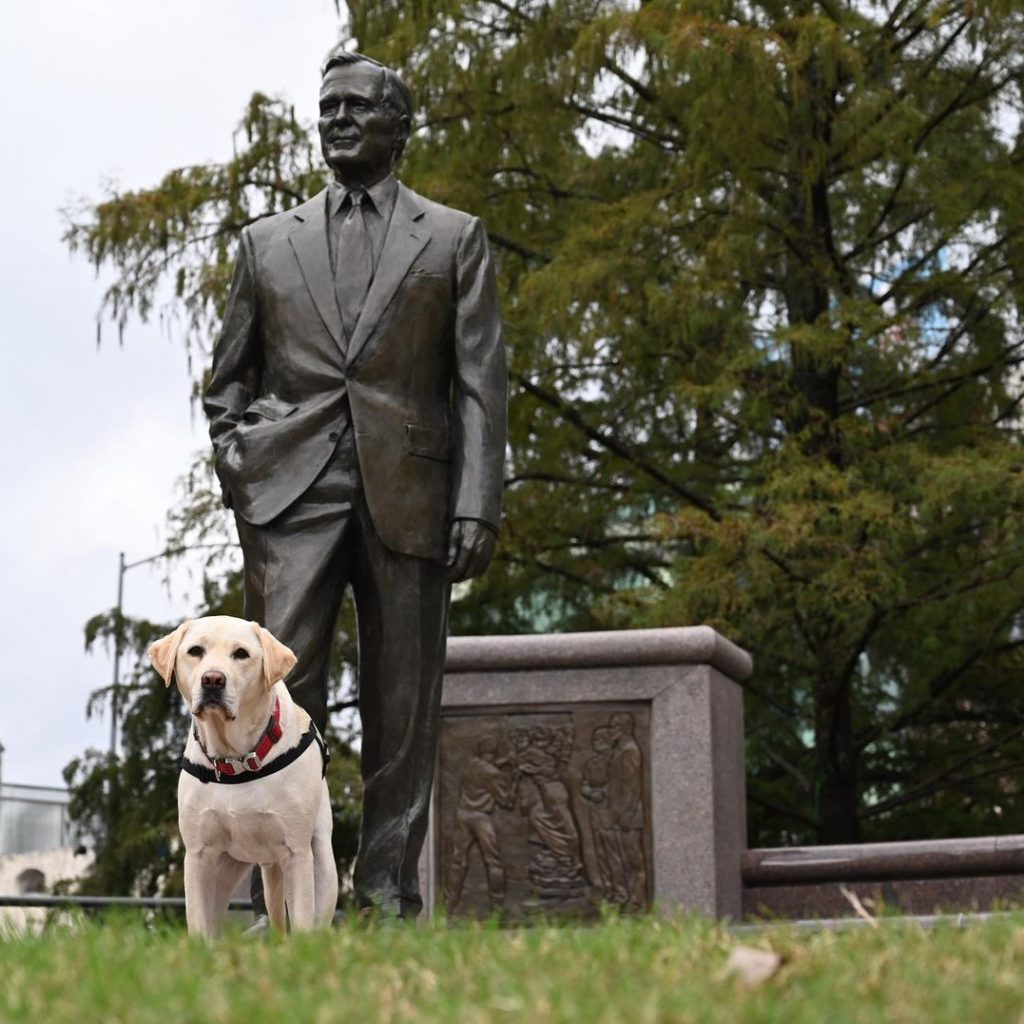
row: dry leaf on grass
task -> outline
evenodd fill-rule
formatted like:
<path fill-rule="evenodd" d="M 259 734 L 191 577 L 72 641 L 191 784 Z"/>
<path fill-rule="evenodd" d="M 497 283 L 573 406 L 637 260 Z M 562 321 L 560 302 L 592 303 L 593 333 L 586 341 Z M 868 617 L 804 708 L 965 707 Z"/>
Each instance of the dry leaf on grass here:
<path fill-rule="evenodd" d="M 774 951 L 742 946 L 737 946 L 732 949 L 725 968 L 726 975 L 736 977 L 743 988 L 754 988 L 766 982 L 777 973 L 783 962 L 782 956 Z"/>
<path fill-rule="evenodd" d="M 866 908 L 864 903 L 853 890 L 840 883 L 839 890 L 842 895 L 849 903 L 858 917 L 864 920 L 873 928 L 877 929 L 879 924 L 876 918 L 870 914 Z"/>

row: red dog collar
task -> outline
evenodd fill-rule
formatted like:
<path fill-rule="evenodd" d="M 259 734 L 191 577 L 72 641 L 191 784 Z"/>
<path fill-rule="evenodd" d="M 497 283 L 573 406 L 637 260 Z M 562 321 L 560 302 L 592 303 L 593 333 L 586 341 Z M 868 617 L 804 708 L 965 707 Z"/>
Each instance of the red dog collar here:
<path fill-rule="evenodd" d="M 212 765 L 215 775 L 219 779 L 220 775 L 232 776 L 244 772 L 257 772 L 263 767 L 263 761 L 284 733 L 280 723 L 280 705 L 279 698 L 275 698 L 274 708 L 266 729 L 252 751 L 239 758 L 227 757 L 213 757 L 206 749 L 202 742 L 197 728 L 194 723 L 193 734 L 200 748 Z"/>

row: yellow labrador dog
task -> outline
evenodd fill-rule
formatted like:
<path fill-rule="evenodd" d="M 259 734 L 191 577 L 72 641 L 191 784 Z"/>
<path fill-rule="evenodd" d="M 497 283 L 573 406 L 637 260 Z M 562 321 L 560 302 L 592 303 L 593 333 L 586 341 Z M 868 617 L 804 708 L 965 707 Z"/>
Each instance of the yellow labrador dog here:
<path fill-rule="evenodd" d="M 282 680 L 297 662 L 294 653 L 258 624 L 222 615 L 189 620 L 148 648 L 149 657 L 168 687 L 174 679 L 192 714 L 193 726 L 185 748 L 178 790 L 179 825 L 185 846 L 184 876 L 188 930 L 212 940 L 221 925 L 233 892 L 249 865 L 261 866 L 270 922 L 277 929 L 307 930 L 332 920 L 337 898 L 338 878 L 331 845 L 332 819 L 325 776 L 327 751 L 308 714 L 293 702 Z"/>

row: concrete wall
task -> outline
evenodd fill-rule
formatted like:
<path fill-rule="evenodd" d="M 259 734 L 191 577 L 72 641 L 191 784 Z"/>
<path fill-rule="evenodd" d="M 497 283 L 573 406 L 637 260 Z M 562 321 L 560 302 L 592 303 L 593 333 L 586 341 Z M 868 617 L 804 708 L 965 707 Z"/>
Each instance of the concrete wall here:
<path fill-rule="evenodd" d="M 93 863 L 93 852 L 77 853 L 69 846 L 47 850 L 18 853 L 0 857 L 0 895 L 22 895 L 32 891 L 40 891 L 52 895 L 56 882 L 79 879 Z M 45 920 L 47 911 L 43 909 L 11 908 L 0 908 L 0 928 L 20 930 L 40 925 Z M 33 882 L 39 878 L 38 873 L 42 875 L 42 890 L 36 889 Z"/>

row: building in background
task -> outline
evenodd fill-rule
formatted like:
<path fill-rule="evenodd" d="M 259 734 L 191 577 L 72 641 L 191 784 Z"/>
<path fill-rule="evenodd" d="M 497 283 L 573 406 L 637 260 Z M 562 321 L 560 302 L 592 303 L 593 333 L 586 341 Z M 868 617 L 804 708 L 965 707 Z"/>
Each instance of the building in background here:
<path fill-rule="evenodd" d="M 0 774 L 0 858 L 15 854 L 49 850 L 74 845 L 68 810 L 70 796 L 64 788 L 14 784 L 5 782 Z"/>
<path fill-rule="evenodd" d="M 67 790 L 57 787 L 22 785 L 4 782 L 2 774 L 2 745 L 0 745 L 0 895 L 52 894 L 58 882 L 72 881 L 82 876 L 92 863 L 93 853 L 74 839 L 68 810 L 70 798 Z M 0 908 L 0 926 L 24 927 L 45 918 L 45 911 L 16 908 Z"/>

